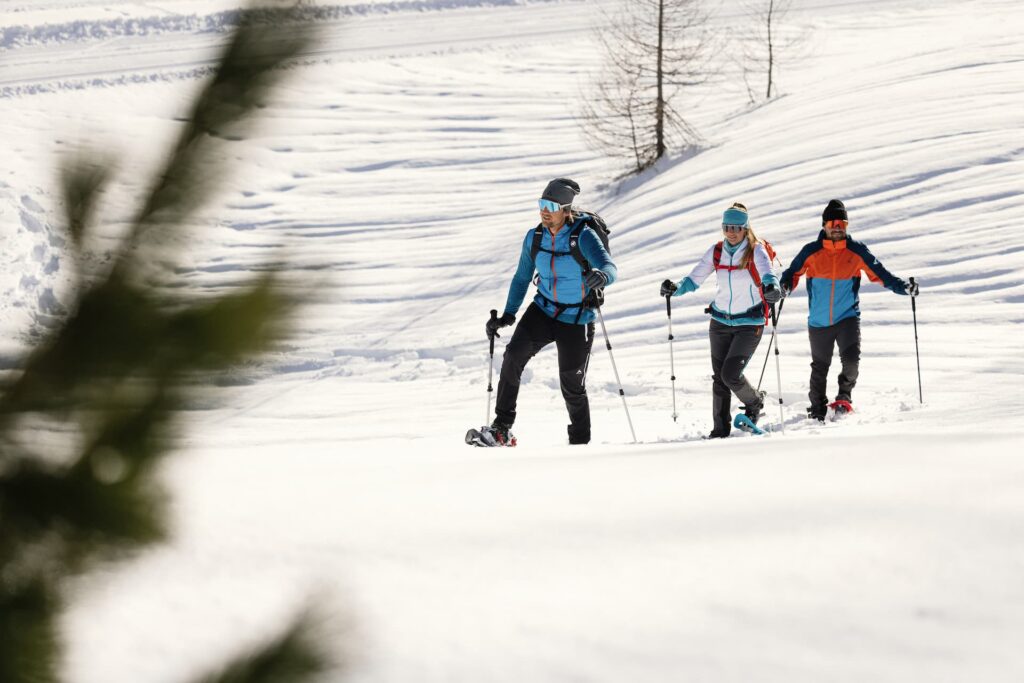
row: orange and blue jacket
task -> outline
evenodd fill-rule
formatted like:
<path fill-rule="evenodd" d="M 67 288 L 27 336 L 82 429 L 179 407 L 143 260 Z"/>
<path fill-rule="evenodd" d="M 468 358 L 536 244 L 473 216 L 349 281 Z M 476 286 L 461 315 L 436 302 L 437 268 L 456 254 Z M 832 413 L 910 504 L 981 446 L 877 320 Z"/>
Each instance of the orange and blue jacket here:
<path fill-rule="evenodd" d="M 808 295 L 808 324 L 812 327 L 828 327 L 848 318 L 860 316 L 859 303 L 859 292 L 862 272 L 873 282 L 882 284 L 889 289 L 897 290 L 903 282 L 885 268 L 864 244 L 850 238 L 833 243 L 822 229 L 817 240 L 804 246 L 787 269 L 781 275 L 780 284 L 791 292 L 797 285 L 801 275 L 806 275 Z"/>

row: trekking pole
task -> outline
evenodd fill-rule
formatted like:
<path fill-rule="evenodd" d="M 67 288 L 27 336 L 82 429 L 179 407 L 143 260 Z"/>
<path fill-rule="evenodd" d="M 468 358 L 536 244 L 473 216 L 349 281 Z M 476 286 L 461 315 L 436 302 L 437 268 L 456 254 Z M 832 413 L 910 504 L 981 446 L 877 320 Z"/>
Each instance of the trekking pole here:
<path fill-rule="evenodd" d="M 776 313 L 776 309 L 774 305 L 770 306 L 773 330 L 772 338 L 774 341 L 778 389 L 778 399 L 780 415 L 780 429 L 784 435 L 784 426 L 783 403 L 780 362 L 780 354 L 778 346 L 777 327 L 777 319 L 781 312 L 782 307 L 780 302 L 778 316 Z"/>
<path fill-rule="evenodd" d="M 772 335 L 766 355 L 757 387 L 757 391 L 759 391 L 762 383 L 769 357 L 771 354 L 772 344 L 776 342 L 776 332 L 774 324 Z M 781 313 L 785 299 L 779 302 L 778 311 L 778 317 L 781 317 Z"/>
<path fill-rule="evenodd" d="M 614 359 L 612 350 L 601 309 L 598 305 L 597 310 L 598 316 L 606 343 L 606 347 L 608 351 L 615 377 L 618 384 L 619 392 L 624 407 L 634 443 L 638 443 L 626 402 L 624 392 Z"/>
<path fill-rule="evenodd" d="M 489 338 L 489 369 L 487 391 L 487 409 L 484 423 L 485 425 L 490 423 L 491 398 L 493 390 L 492 377 L 493 379 L 493 370 L 494 348 L 495 338 L 492 334 Z M 493 308 L 490 312 L 490 317 L 492 321 L 497 319 L 497 311 Z"/>
<path fill-rule="evenodd" d="M 915 347 L 915 353 L 917 361 L 917 371 L 919 387 L 919 401 L 923 405 L 923 393 L 921 379 L 920 363 L 918 337 L 916 317 L 916 291 L 911 297 L 914 329 Z M 909 280 L 912 289 L 916 290 L 914 277 L 910 277 Z"/>
<path fill-rule="evenodd" d="M 671 294 L 665 295 L 668 321 L 668 336 L 670 351 L 670 363 L 672 388 L 673 408 L 672 417 L 673 421 L 677 421 L 678 415 L 676 405 L 676 388 L 675 384 L 676 378 L 674 368 L 674 357 L 673 342 L 674 338 L 672 330 L 671 307 Z"/>

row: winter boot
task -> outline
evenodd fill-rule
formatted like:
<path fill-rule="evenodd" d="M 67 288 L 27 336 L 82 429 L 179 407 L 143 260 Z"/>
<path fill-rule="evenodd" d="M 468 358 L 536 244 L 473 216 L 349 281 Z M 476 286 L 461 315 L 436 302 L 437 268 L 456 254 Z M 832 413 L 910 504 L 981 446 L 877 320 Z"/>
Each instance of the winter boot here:
<path fill-rule="evenodd" d="M 726 438 L 730 436 L 730 430 L 725 429 L 714 428 L 708 436 L 704 437 L 706 439 L 711 439 Z"/>
<path fill-rule="evenodd" d="M 764 401 L 767 395 L 766 391 L 758 392 L 760 401 L 756 405 L 744 406 L 744 415 L 756 425 L 760 417 L 764 415 L 763 409 L 764 405 Z"/>
<path fill-rule="evenodd" d="M 568 441 L 570 445 L 584 445 L 590 443 L 591 437 L 589 430 L 585 431 L 575 430 L 572 425 L 569 425 L 567 429 L 568 437 Z"/>
<path fill-rule="evenodd" d="M 827 406 L 825 405 L 818 406 L 812 405 L 807 408 L 807 418 L 823 423 L 825 420 L 827 412 Z"/>
<path fill-rule="evenodd" d="M 496 446 L 516 446 L 516 440 L 510 431 L 511 426 L 495 419 L 490 426 L 485 431 L 493 438 Z"/>

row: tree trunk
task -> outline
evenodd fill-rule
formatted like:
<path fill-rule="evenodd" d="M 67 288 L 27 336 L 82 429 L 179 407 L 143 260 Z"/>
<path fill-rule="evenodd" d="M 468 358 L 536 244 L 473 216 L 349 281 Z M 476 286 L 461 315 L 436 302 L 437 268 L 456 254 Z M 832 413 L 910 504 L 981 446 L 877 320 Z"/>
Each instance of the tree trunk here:
<path fill-rule="evenodd" d="M 772 21 L 774 9 L 774 0 L 770 0 L 767 17 L 768 60 L 768 77 L 766 99 L 772 98 L 773 76 L 773 48 L 772 25 Z"/>
<path fill-rule="evenodd" d="M 664 26 L 664 0 L 659 0 L 658 7 L 658 14 L 657 59 L 656 79 L 657 83 L 656 116 L 656 143 L 655 160 L 660 159 L 666 152 L 665 133 L 665 116 L 663 58 Z"/>

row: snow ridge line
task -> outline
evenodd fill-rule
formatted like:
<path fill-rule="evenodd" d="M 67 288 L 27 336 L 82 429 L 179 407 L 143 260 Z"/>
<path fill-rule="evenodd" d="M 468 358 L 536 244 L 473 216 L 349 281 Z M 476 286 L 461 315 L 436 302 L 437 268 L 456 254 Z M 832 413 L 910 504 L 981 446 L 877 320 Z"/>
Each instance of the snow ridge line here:
<path fill-rule="evenodd" d="M 5 99 L 64 91 L 76 91 L 98 88 L 115 87 L 133 84 L 161 83 L 205 78 L 215 73 L 218 68 L 214 65 L 206 65 L 185 69 L 169 70 L 157 72 L 137 73 L 124 74 L 113 78 L 107 77 L 80 78 L 46 82 L 41 82 L 25 85 L 0 87 L 0 99 Z M 317 58 L 293 61 L 279 67 L 286 70 L 323 62 Z"/>
<path fill-rule="evenodd" d="M 45 24 L 37 26 L 20 25 L 0 29 L 0 49 L 11 49 L 25 46 L 107 39 L 123 36 L 140 36 L 176 33 L 214 33 L 225 32 L 239 25 L 242 11 L 235 9 L 202 16 L 194 14 L 189 15 L 119 18 L 104 20 L 79 20 L 56 24 Z M 268 8 L 253 10 L 251 16 L 254 23 L 262 25 L 281 25 L 287 18 L 297 22 L 312 22 L 334 21 L 348 17 L 403 12 L 414 12 L 493 7 L 507 7 L 539 2 L 556 2 L 560 0 L 395 0 L 391 2 L 348 5 L 301 6 L 292 9 Z"/>
<path fill-rule="evenodd" d="M 134 84 L 169 82 L 181 80 L 192 80 L 206 77 L 214 73 L 216 69 L 212 66 L 203 66 L 185 70 L 168 71 L 157 73 L 139 73 L 122 75 L 115 78 L 87 78 L 35 83 L 30 85 L 10 86 L 0 87 L 0 99 L 16 98 L 21 96 L 68 91 L 84 90 L 96 88 L 113 87 Z"/>

